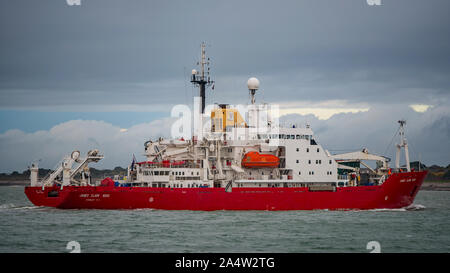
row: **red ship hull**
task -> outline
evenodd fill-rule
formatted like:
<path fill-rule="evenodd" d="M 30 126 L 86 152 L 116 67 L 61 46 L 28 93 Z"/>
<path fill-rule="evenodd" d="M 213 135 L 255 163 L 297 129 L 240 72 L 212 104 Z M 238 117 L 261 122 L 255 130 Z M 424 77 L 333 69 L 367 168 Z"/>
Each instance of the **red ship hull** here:
<path fill-rule="evenodd" d="M 334 191 L 309 191 L 307 187 L 244 188 L 233 188 L 231 192 L 226 192 L 224 188 L 159 188 L 137 187 L 91 186 L 66 186 L 61 190 L 58 186 L 48 187 L 25 187 L 25 193 L 31 202 L 37 206 L 46 206 L 64 209 L 132 209 L 145 208 L 175 210 L 202 210 L 206 211 L 217 210 L 313 210 L 327 209 L 331 210 L 397 208 L 406 207 L 413 203 L 414 199 L 422 184 L 427 172 L 417 172 L 397 173 L 393 174 L 380 186 L 339 187 Z"/>

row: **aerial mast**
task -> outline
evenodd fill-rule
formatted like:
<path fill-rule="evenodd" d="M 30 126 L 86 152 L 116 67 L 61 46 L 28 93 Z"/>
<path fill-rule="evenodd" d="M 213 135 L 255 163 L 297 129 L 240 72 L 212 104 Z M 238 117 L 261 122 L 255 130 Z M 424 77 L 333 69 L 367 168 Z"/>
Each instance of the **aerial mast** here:
<path fill-rule="evenodd" d="M 406 140 L 404 129 L 404 124 L 405 126 L 406 122 L 405 120 L 399 120 L 398 122 L 400 125 L 399 134 L 400 138 L 400 142 L 401 143 L 397 144 L 396 161 L 396 167 L 398 171 L 400 168 L 400 156 L 401 148 L 403 147 L 405 151 L 405 158 L 407 171 L 410 172 L 410 166 L 409 155 L 408 144 Z"/>
<path fill-rule="evenodd" d="M 197 65 L 200 65 L 200 73 L 195 69 L 192 70 L 191 81 L 194 85 L 198 85 L 199 87 L 200 94 L 201 100 L 201 111 L 202 115 L 204 113 L 205 105 L 205 91 L 207 86 L 210 86 L 214 84 L 214 81 L 211 80 L 210 75 L 210 58 L 206 56 L 206 51 L 205 49 L 206 45 L 203 41 L 201 47 L 201 58 L 200 62 L 197 62 Z"/>

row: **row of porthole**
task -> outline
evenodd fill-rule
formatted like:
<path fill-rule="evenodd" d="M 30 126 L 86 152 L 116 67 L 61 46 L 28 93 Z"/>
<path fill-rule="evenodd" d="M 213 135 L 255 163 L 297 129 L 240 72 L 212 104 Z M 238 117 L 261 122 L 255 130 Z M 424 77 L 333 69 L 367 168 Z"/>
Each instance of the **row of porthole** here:
<path fill-rule="evenodd" d="M 170 172 L 168 171 L 143 171 L 143 174 L 146 175 L 160 175 L 165 176 L 169 175 Z M 182 171 L 177 172 L 173 172 L 172 170 L 171 174 L 174 175 L 185 175 L 185 172 L 180 172 Z M 191 172 L 191 175 L 194 175 L 194 172 Z M 199 172 L 197 172 L 197 175 L 199 175 Z"/>
<path fill-rule="evenodd" d="M 300 148 L 296 148 L 296 151 L 299 152 L 300 150 Z M 306 152 L 309 152 L 309 148 L 306 148 Z M 320 152 L 320 148 L 317 148 L 317 152 Z"/>
<path fill-rule="evenodd" d="M 316 162 L 314 163 L 318 164 L 322 164 L 322 161 L 320 160 L 316 160 Z M 313 162 L 310 160 L 308 160 L 308 164 L 311 164 Z M 296 163 L 300 163 L 300 160 L 296 160 Z M 329 160 L 329 164 L 332 164 L 332 160 Z"/>
<path fill-rule="evenodd" d="M 314 175 L 314 171 L 309 171 L 308 174 L 310 175 Z M 331 171 L 327 171 L 327 175 L 332 175 L 332 172 Z M 301 175 L 301 173 L 299 170 L 298 174 Z"/>

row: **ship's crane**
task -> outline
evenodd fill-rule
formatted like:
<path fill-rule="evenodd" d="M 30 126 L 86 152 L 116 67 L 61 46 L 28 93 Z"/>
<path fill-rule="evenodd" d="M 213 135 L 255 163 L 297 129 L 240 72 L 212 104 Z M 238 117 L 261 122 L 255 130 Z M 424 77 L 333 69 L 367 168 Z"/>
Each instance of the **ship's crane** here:
<path fill-rule="evenodd" d="M 38 177 L 38 170 L 37 166 L 33 165 L 30 169 L 31 173 L 31 185 L 36 186 L 40 184 L 44 187 L 46 186 L 53 185 L 58 176 L 62 175 L 62 186 L 73 184 L 87 184 L 89 177 L 89 169 L 88 164 L 92 162 L 97 162 L 102 159 L 103 159 L 103 155 L 100 154 L 98 150 L 94 149 L 89 151 L 86 157 L 82 158 L 79 151 L 73 151 L 70 157 L 66 157 L 53 169 L 55 170 L 46 175 L 39 184 Z M 76 181 L 75 176 L 79 173 L 81 173 L 81 181 Z M 77 163 L 79 164 L 72 170 L 73 163 Z"/>
<path fill-rule="evenodd" d="M 333 155 L 332 157 L 338 162 L 338 168 L 345 169 L 355 170 L 355 168 L 354 168 L 340 164 L 339 163 L 350 162 L 357 162 L 362 164 L 375 174 L 377 172 L 374 170 L 369 166 L 365 163 L 363 162 L 364 160 L 369 161 L 374 161 L 381 162 L 381 169 L 387 170 L 388 168 L 388 163 L 390 159 L 386 157 L 380 156 L 374 154 L 370 154 L 368 150 L 365 148 L 361 151 Z"/>

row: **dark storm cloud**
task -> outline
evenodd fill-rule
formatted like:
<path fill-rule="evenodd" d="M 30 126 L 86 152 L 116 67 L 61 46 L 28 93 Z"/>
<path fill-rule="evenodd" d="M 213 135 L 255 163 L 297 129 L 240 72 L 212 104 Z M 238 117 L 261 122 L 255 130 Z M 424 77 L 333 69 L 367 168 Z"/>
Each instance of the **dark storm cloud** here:
<path fill-rule="evenodd" d="M 257 95 L 257 102 L 277 103 L 289 107 L 316 107 L 321 106 L 368 109 L 357 113 L 337 114 L 325 121 L 313 116 L 292 115 L 284 118 L 294 122 L 308 120 L 323 144 L 328 149 L 352 149 L 366 147 L 372 152 L 391 155 L 386 149 L 398 119 L 405 118 L 408 122 L 407 132 L 413 158 L 421 158 L 425 163 L 447 165 L 449 161 L 450 111 L 450 16 L 450 0 L 382 0 L 382 6 L 368 6 L 365 0 L 288 0 L 284 1 L 242 0 L 217 1 L 205 0 L 146 1 L 142 0 L 81 0 L 81 6 L 68 6 L 65 0 L 15 1 L 0 1 L 0 110 L 11 109 L 79 112 L 108 111 L 170 111 L 172 104 L 191 103 L 191 96 L 199 92 L 190 86 L 188 77 L 199 56 L 201 42 L 206 40 L 208 54 L 212 59 L 212 72 L 216 81 L 214 92 L 208 90 L 207 103 L 243 104 L 248 101 L 247 78 L 257 76 L 261 82 Z M 143 142 L 150 136 L 167 135 L 171 127 L 163 118 L 147 123 L 130 123 L 125 134 L 118 124 L 86 120 L 71 120 L 55 125 L 48 131 L 11 130 L 0 133 L 1 172 L 25 168 L 31 159 L 41 158 L 43 151 L 49 160 L 46 167 L 51 167 L 73 147 L 88 149 L 96 143 L 105 152 L 107 168 L 126 164 L 132 153 L 141 153 Z M 434 105 L 423 113 L 412 111 L 411 104 Z M 24 116 L 21 120 L 26 120 L 27 111 L 13 111 Z"/>
<path fill-rule="evenodd" d="M 216 98 L 245 98 L 245 81 L 251 74 L 260 77 L 265 93 L 265 99 L 283 101 L 302 100 L 344 99 L 354 101 L 387 102 L 383 95 L 388 95 L 390 102 L 398 100 L 424 100 L 428 103 L 448 99 L 449 73 L 448 51 L 450 47 L 450 26 L 447 12 L 450 7 L 449 1 L 384 1 L 381 7 L 368 6 L 365 1 L 120 1 L 83 0 L 81 6 L 68 6 L 65 1 L 18 1 L 0 2 L 0 32 L 2 39 L 0 46 L 0 107 L 25 107 L 36 104 L 50 107 L 54 104 L 171 104 L 180 102 L 179 96 L 185 92 L 185 79 L 198 56 L 200 41 L 208 41 L 208 50 L 213 60 L 213 69 L 217 83 Z M 316 80 L 305 79 L 305 73 L 310 73 Z"/>

